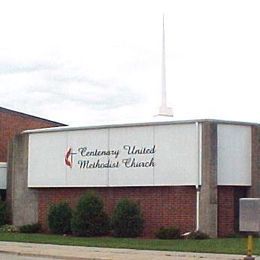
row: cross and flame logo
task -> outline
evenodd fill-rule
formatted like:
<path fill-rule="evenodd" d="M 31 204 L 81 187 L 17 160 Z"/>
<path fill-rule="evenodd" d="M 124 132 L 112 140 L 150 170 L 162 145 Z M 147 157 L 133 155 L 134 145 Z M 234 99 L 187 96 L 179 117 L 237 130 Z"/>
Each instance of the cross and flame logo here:
<path fill-rule="evenodd" d="M 72 168 L 73 164 L 73 155 L 77 154 L 73 152 L 72 153 L 72 149 L 71 147 L 69 148 L 68 149 L 65 154 L 65 165 L 71 168 Z"/>

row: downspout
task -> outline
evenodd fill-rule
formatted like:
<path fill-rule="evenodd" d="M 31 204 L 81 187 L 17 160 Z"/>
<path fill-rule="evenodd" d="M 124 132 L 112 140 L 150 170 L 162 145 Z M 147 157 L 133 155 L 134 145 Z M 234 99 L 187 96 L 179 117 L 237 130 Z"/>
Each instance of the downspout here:
<path fill-rule="evenodd" d="M 195 231 L 198 231 L 200 227 L 200 221 L 199 223 L 200 215 L 200 197 L 201 185 L 202 167 L 202 127 L 201 123 L 197 122 L 196 123 L 196 127 L 197 141 L 198 165 L 198 173 L 196 187 L 196 227 Z"/>

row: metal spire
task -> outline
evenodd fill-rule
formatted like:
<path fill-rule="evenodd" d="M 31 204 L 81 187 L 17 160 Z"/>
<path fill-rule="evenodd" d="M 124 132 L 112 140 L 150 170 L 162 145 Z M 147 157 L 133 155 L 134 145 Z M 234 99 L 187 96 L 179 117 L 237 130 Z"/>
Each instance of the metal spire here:
<path fill-rule="evenodd" d="M 164 18 L 164 14 L 163 16 L 163 25 L 162 44 L 162 56 L 161 73 L 161 77 L 162 83 L 161 81 L 162 86 L 161 93 L 161 105 L 159 109 L 159 112 L 158 116 L 168 116 L 173 117 L 172 107 L 167 107 L 167 103 L 166 86 L 166 72 L 165 53 L 165 37 Z"/>

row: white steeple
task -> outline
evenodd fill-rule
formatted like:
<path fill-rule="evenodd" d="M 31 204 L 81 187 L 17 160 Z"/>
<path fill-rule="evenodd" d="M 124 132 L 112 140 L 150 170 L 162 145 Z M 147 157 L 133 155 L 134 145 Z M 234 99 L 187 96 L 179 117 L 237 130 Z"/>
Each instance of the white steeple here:
<path fill-rule="evenodd" d="M 160 105 L 158 116 L 164 116 L 173 117 L 172 107 L 167 107 L 167 102 L 166 83 L 166 73 L 165 54 L 165 37 L 164 18 L 164 14 L 163 17 L 163 26 L 162 43 L 162 55 L 161 74 L 161 81 L 162 79 L 161 86 L 161 107 Z"/>

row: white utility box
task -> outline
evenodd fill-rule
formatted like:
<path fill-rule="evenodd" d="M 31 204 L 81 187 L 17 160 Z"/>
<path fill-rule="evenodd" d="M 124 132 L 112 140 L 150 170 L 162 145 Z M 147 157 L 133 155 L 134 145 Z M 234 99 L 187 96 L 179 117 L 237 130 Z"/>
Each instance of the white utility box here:
<path fill-rule="evenodd" d="M 3 162 L 0 162 L 0 189 L 1 189 L 5 190 L 7 185 L 6 183 L 7 181 L 7 163 Z"/>
<path fill-rule="evenodd" d="M 239 227 L 240 231 L 249 232 L 259 232 L 260 230 L 260 198 L 243 198 L 241 199 L 240 200 L 239 221 Z"/>

